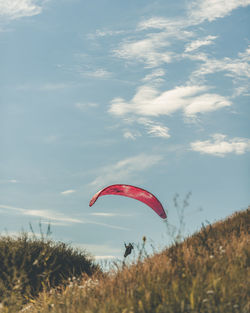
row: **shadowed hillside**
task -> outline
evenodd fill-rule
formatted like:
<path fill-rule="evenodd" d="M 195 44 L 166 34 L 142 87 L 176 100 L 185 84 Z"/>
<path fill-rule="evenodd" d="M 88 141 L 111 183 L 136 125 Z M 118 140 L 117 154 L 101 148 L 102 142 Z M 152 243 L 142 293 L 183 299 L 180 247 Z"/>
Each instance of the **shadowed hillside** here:
<path fill-rule="evenodd" d="M 155 313 L 202 312 L 210 313 L 223 312 L 227 313 L 234 312 L 250 312 L 249 297 L 250 292 L 247 277 L 249 277 L 249 237 L 248 230 L 250 219 L 250 209 L 237 213 L 225 220 L 202 228 L 201 231 L 186 239 L 182 242 L 174 245 L 162 252 L 146 258 L 142 261 L 138 260 L 130 266 L 124 266 L 110 272 L 106 275 L 94 274 L 91 279 L 86 277 L 80 281 L 75 280 L 65 287 L 42 293 L 36 302 L 25 308 L 25 312 L 40 313 L 50 312 L 54 313 L 75 312 L 73 313 L 92 312 L 110 313 L 114 312 L 121 313 Z"/>
<path fill-rule="evenodd" d="M 66 283 L 71 276 L 79 277 L 83 272 L 90 276 L 98 269 L 98 266 L 94 265 L 90 258 L 84 253 L 72 248 L 61 242 L 57 243 L 43 237 L 37 239 L 34 235 L 31 239 L 24 233 L 18 237 L 0 236 L 0 300 L 1 306 L 13 307 L 17 307 L 21 304 L 29 301 L 38 295 L 42 290 L 57 286 Z"/>

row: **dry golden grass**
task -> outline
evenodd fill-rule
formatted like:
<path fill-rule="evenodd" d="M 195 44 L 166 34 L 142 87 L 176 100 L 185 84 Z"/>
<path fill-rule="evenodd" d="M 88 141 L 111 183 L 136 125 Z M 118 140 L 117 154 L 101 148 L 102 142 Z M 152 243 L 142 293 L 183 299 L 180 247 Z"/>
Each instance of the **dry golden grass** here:
<path fill-rule="evenodd" d="M 97 274 L 90 278 L 85 276 L 81 281 L 73 281 L 65 287 L 47 292 L 43 292 L 36 302 L 22 312 L 30 313 L 92 313 L 96 312 L 103 313 L 163 313 L 194 312 L 214 313 L 218 312 L 233 313 L 241 312 L 246 313 L 250 311 L 249 296 L 250 292 L 248 279 L 249 275 L 249 235 L 248 231 L 250 215 L 250 209 L 238 213 L 226 220 L 203 228 L 201 231 L 186 239 L 181 243 L 176 244 L 162 252 L 138 261 L 129 266 L 124 266 L 105 274 Z"/>

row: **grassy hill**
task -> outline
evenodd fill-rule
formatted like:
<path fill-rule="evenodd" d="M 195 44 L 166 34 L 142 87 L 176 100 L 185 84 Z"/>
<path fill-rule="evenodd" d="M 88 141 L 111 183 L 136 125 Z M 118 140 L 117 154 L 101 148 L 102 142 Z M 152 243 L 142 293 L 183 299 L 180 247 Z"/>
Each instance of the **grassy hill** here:
<path fill-rule="evenodd" d="M 223 221 L 203 227 L 201 231 L 186 239 L 181 243 L 176 244 L 160 253 L 154 255 L 143 260 L 138 260 L 130 266 L 122 266 L 104 275 L 100 271 L 93 274 L 91 278 L 86 276 L 79 280 L 75 279 L 66 286 L 42 292 L 37 300 L 32 304 L 24 308 L 22 312 L 35 313 L 70 313 L 90 313 L 94 312 L 107 313 L 117 312 L 122 313 L 159 313 L 198 312 L 210 313 L 223 312 L 227 313 L 234 312 L 241 312 L 246 313 L 250 311 L 250 304 L 249 299 L 250 291 L 248 279 L 249 275 L 249 238 L 250 210 L 246 209 Z M 10 308 L 2 308 L 2 312 L 12 312 Z"/>
<path fill-rule="evenodd" d="M 17 237 L 3 236 L 0 237 L 0 313 L 6 308 L 10 309 L 14 312 L 22 305 L 28 302 L 38 296 L 39 292 L 61 285 L 65 285 L 72 276 L 79 277 L 84 273 L 89 276 L 100 269 L 95 265 L 87 254 L 72 248 L 61 242 L 55 242 L 43 237 L 39 238 L 35 236 L 29 237 L 24 233 Z"/>

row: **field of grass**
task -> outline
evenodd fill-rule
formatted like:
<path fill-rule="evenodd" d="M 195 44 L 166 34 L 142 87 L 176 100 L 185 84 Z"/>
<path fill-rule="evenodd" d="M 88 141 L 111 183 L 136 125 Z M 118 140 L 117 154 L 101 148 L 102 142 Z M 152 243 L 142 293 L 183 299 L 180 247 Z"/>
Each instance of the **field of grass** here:
<path fill-rule="evenodd" d="M 37 300 L 23 307 L 22 312 L 33 313 L 92 313 L 96 312 L 105 313 L 171 313 L 185 312 L 200 313 L 238 312 L 246 313 L 250 312 L 249 263 L 249 239 L 250 209 L 237 213 L 225 220 L 203 228 L 199 232 L 161 252 L 144 258 L 140 258 L 129 266 L 121 265 L 104 274 L 97 270 L 91 277 L 86 274 L 80 279 L 74 278 L 66 285 L 41 292 Z M 15 312 L 11 306 L 2 307 L 2 312 Z"/>
<path fill-rule="evenodd" d="M 78 277 L 85 273 L 90 276 L 99 269 L 86 254 L 70 247 L 61 242 L 56 243 L 47 238 L 34 236 L 30 237 L 24 233 L 17 237 L 3 236 L 0 237 L 0 312 L 6 309 L 7 311 L 11 308 L 14 313 L 23 305 L 38 296 L 39 292 L 58 286 L 66 285 L 71 277 Z"/>

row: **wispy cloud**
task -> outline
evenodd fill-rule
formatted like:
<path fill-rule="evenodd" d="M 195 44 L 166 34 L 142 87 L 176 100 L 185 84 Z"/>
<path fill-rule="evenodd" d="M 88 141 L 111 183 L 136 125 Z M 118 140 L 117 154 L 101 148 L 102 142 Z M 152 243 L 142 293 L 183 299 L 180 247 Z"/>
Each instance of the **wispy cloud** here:
<path fill-rule="evenodd" d="M 219 72 L 226 72 L 226 75 L 235 79 L 250 78 L 250 63 L 249 65 L 250 57 L 250 45 L 243 53 L 239 53 L 237 58 L 233 59 L 228 57 L 221 59 L 213 59 L 206 57 L 203 59 L 204 63 L 195 71 L 192 74 L 192 78 L 197 78 L 195 79 L 199 80 L 207 75 L 212 74 Z"/>
<path fill-rule="evenodd" d="M 183 54 L 184 57 L 186 57 L 196 60 L 196 56 L 201 62 L 195 71 L 192 72 L 190 76 L 190 83 L 194 84 L 203 82 L 204 83 L 209 75 L 213 75 L 221 72 L 227 77 L 231 78 L 234 86 L 232 90 L 233 91 L 231 96 L 234 97 L 242 95 L 248 95 L 250 88 L 249 80 L 250 78 L 250 46 L 248 46 L 245 51 L 238 53 L 238 57 L 234 58 L 225 57 L 221 59 L 210 58 L 204 54 L 200 55 L 190 54 Z"/>
<path fill-rule="evenodd" d="M 57 142 L 60 137 L 59 135 L 49 135 L 43 138 L 43 142 L 47 144 L 53 144 Z"/>
<path fill-rule="evenodd" d="M 62 222 L 69 223 L 83 223 L 83 221 L 79 219 L 70 217 L 58 212 L 47 210 L 33 210 L 16 207 L 11 206 L 7 205 L 0 205 L 0 208 L 12 211 L 18 213 L 22 215 L 37 217 L 46 219 L 47 220 Z"/>
<path fill-rule="evenodd" d="M 198 141 L 192 142 L 191 145 L 191 149 L 195 151 L 199 152 L 203 154 L 210 154 L 216 156 L 223 157 L 226 155 L 231 153 L 239 155 L 243 154 L 250 150 L 250 139 L 246 138 L 241 138 L 237 137 L 230 139 L 226 139 L 227 136 L 223 134 L 216 134 L 212 135 L 212 140 Z"/>
<path fill-rule="evenodd" d="M 98 104 L 94 102 L 90 102 L 84 103 L 86 102 L 77 102 L 76 104 L 75 102 L 75 107 L 79 109 L 84 111 L 88 108 L 93 108 L 98 107 Z"/>
<path fill-rule="evenodd" d="M 47 83 L 43 85 L 42 85 L 38 88 L 42 91 L 54 91 L 64 89 L 71 87 L 72 87 L 72 84 L 67 82 L 68 83 Z"/>
<path fill-rule="evenodd" d="M 129 214 L 114 213 L 100 212 L 96 212 L 89 214 L 93 216 L 106 217 L 130 217 L 133 215 Z"/>
<path fill-rule="evenodd" d="M 169 42 L 166 40 L 168 36 L 164 31 L 160 33 L 155 33 L 149 34 L 146 38 L 135 40 L 125 40 L 118 48 L 113 51 L 115 56 L 132 61 L 138 61 L 146 64 L 146 67 L 154 67 L 158 66 L 163 63 L 169 63 L 172 57 L 172 53 L 163 49 L 169 46 Z"/>
<path fill-rule="evenodd" d="M 120 58 L 133 62 L 137 61 L 144 64 L 146 68 L 154 68 L 166 63 L 171 63 L 176 57 L 176 52 L 173 52 L 171 47 L 174 42 L 185 41 L 190 37 L 195 36 L 193 32 L 186 29 L 189 24 L 185 19 L 179 19 L 172 20 L 163 18 L 155 17 L 139 23 L 135 33 L 136 37 L 132 39 L 130 38 L 125 39 L 117 48 L 113 50 L 114 55 Z M 157 28 L 158 32 L 153 31 Z M 145 31 L 149 31 L 146 35 Z"/>
<path fill-rule="evenodd" d="M 175 19 L 172 19 L 160 17 L 153 17 L 149 19 L 143 21 L 138 24 L 138 26 L 137 30 L 140 31 L 144 30 L 143 31 L 151 29 L 151 30 L 156 29 L 162 31 L 165 37 L 180 40 L 185 40 L 190 37 L 194 37 L 194 33 L 192 31 L 185 29 L 192 24 L 191 23 L 187 18 L 185 15 L 185 17 L 175 17 Z"/>
<path fill-rule="evenodd" d="M 3 179 L 5 180 L 0 180 L 0 184 L 15 184 L 20 182 L 16 179 Z"/>
<path fill-rule="evenodd" d="M 74 87 L 74 84 L 71 82 L 46 82 L 39 85 L 29 83 L 27 84 L 21 84 L 16 87 L 17 90 L 22 91 L 28 91 L 33 90 L 50 92 L 67 89 L 70 88 Z"/>
<path fill-rule="evenodd" d="M 76 190 L 72 189 L 68 189 L 70 190 L 66 190 L 60 193 L 63 195 L 68 195 L 76 192 Z"/>
<path fill-rule="evenodd" d="M 94 78 L 107 79 L 111 77 L 112 77 L 112 73 L 106 70 L 107 69 L 100 68 L 92 71 L 81 71 L 81 75 L 90 77 Z"/>
<path fill-rule="evenodd" d="M 174 89 L 161 92 L 155 87 L 148 85 L 144 85 L 139 87 L 134 97 L 129 102 L 121 98 L 116 98 L 112 100 L 109 112 L 114 115 L 121 116 L 131 113 L 142 116 L 150 116 L 169 115 L 181 109 L 186 116 L 193 116 L 199 113 L 203 113 L 217 110 L 223 107 L 230 106 L 231 102 L 224 97 L 220 96 L 221 95 L 206 92 L 211 87 L 196 85 L 191 85 L 175 87 Z"/>
<path fill-rule="evenodd" d="M 142 80 L 143 82 L 147 82 L 160 83 L 164 81 L 165 80 L 161 77 L 164 77 L 166 73 L 164 69 L 158 68 L 160 69 L 157 69 L 153 71 L 149 74 L 145 76 Z"/>
<path fill-rule="evenodd" d="M 110 183 L 119 182 L 117 181 L 124 182 L 129 181 L 136 178 L 139 173 L 148 169 L 159 163 L 162 159 L 162 156 L 158 155 L 149 155 L 141 154 L 136 156 L 124 159 L 114 164 L 106 166 L 98 170 L 98 175 L 90 184 L 91 186 L 95 186 L 100 188 Z"/>
<path fill-rule="evenodd" d="M 199 39 L 192 41 L 186 45 L 185 52 L 191 52 L 200 48 L 200 47 L 210 45 L 214 43 L 214 40 L 218 37 L 216 36 L 212 36 L 210 35 L 202 39 Z"/>
<path fill-rule="evenodd" d="M 141 135 L 138 131 L 134 132 L 129 131 L 125 131 L 123 134 L 123 136 L 125 139 L 134 140 L 132 141 L 136 140 L 137 137 L 141 136 Z"/>
<path fill-rule="evenodd" d="M 227 0 L 226 2 L 223 0 L 195 0 L 190 3 L 189 8 L 189 15 L 190 19 L 192 19 L 194 23 L 198 24 L 203 22 L 203 21 L 207 20 L 210 22 L 218 18 L 222 18 L 229 14 L 234 10 L 240 7 L 245 7 L 249 5 L 250 5 L 250 0 Z"/>
<path fill-rule="evenodd" d="M 107 217 L 111 217 L 120 216 L 114 213 L 109 213 L 101 212 L 97 212 L 95 213 L 91 213 L 90 215 L 96 216 Z"/>
<path fill-rule="evenodd" d="M 100 37 L 116 36 L 119 35 L 123 34 L 126 31 L 122 30 L 118 30 L 102 29 L 97 29 L 95 33 L 88 34 L 87 37 L 90 39 L 94 39 Z"/>
<path fill-rule="evenodd" d="M 65 215 L 65 214 L 50 210 L 33 210 L 16 207 L 15 207 L 8 205 L 1 204 L 0 209 L 4 209 L 6 213 L 15 212 L 13 213 L 32 217 L 37 217 L 44 220 L 40 221 L 43 223 L 47 221 L 47 222 L 51 222 L 51 220 L 54 225 L 67 226 L 73 224 L 91 224 L 109 228 L 112 229 L 116 229 L 126 231 L 130 230 L 128 228 L 117 226 L 119 225 L 114 225 L 91 220 L 87 219 L 83 219 L 75 218 Z"/>
<path fill-rule="evenodd" d="M 7 181 L 10 183 L 18 183 L 18 180 L 14 179 L 11 179 Z"/>
<path fill-rule="evenodd" d="M 170 138 L 169 129 L 169 128 L 165 126 L 160 123 L 147 118 L 138 118 L 137 121 L 139 124 L 143 124 L 146 128 L 147 129 L 147 133 L 153 137 Z"/>
<path fill-rule="evenodd" d="M 43 0 L 39 1 L 33 0 L 0 0 L 0 16 L 2 16 L 9 19 L 15 19 L 37 15 L 41 13 L 43 8 L 42 9 L 43 4 L 47 1 Z"/>

